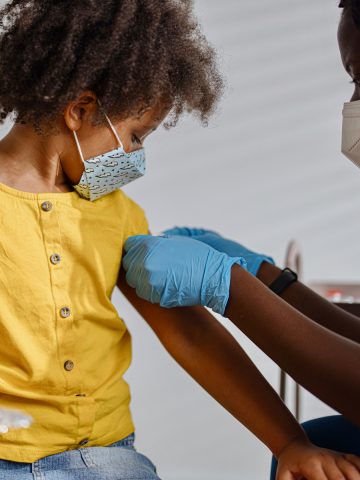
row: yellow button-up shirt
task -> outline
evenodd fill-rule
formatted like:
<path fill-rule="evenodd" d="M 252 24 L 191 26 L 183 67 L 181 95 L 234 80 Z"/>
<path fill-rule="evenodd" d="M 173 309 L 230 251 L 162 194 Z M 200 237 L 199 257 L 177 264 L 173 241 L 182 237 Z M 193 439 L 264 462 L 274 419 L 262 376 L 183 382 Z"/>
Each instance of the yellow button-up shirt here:
<path fill-rule="evenodd" d="M 0 436 L 0 459 L 22 462 L 33 462 L 42 457 L 82 446 L 107 445 L 125 437 L 135 430 L 129 408 L 130 396 L 129 388 L 123 376 L 131 361 L 131 335 L 111 301 L 112 292 L 116 284 L 120 267 L 124 242 L 128 236 L 148 233 L 148 226 L 143 210 L 119 189 L 93 202 L 81 198 L 75 191 L 60 193 L 36 193 L 24 192 L 0 183 L 0 407 L 20 409 L 30 414 L 35 420 L 30 429 L 12 430 Z"/>

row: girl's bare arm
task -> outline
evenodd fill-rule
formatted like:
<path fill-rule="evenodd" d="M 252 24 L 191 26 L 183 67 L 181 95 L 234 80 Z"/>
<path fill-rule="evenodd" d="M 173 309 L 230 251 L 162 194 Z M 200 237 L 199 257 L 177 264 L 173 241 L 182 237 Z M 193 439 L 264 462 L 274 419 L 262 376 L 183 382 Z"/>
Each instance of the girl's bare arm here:
<path fill-rule="evenodd" d="M 188 307 L 168 309 L 161 308 L 137 297 L 135 290 L 129 287 L 122 272 L 119 277 L 118 286 L 122 292 L 147 322 L 170 354 L 200 385 L 228 411 L 258 437 L 277 456 L 286 445 L 298 435 L 301 439 L 304 434 L 302 428 L 296 421 L 290 412 L 229 332 L 203 307 Z"/>

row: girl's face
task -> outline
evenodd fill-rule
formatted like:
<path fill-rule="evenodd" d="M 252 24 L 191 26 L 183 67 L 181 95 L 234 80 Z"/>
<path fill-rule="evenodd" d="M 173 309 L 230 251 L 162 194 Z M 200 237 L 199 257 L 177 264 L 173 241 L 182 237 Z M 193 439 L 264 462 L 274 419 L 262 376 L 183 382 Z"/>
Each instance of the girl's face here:
<path fill-rule="evenodd" d="M 350 100 L 351 101 L 360 100 L 360 29 L 354 23 L 351 13 L 348 8 L 345 8 L 338 27 L 338 40 L 342 62 L 347 72 L 350 76 L 354 84 L 354 92 Z"/>
<path fill-rule="evenodd" d="M 120 136 L 126 152 L 130 152 L 141 148 L 147 136 L 154 132 L 163 120 L 168 112 L 169 111 L 159 108 L 152 108 L 148 110 L 139 117 L 132 117 L 120 122 L 112 122 Z"/>
<path fill-rule="evenodd" d="M 103 154 L 112 150 L 119 146 L 112 131 L 107 123 L 101 126 L 92 126 L 89 122 L 85 121 L 80 122 L 80 110 L 84 118 L 91 117 L 93 110 L 98 108 L 96 101 L 96 96 L 84 94 L 78 101 L 68 105 L 64 115 L 64 128 L 66 151 L 61 156 L 62 167 L 72 184 L 77 184 L 82 176 L 84 168 L 83 163 L 76 149 L 74 139 L 70 137 L 72 131 L 77 131 L 80 147 L 85 160 L 92 157 Z M 119 136 L 125 150 L 128 153 L 141 148 L 147 136 L 151 134 L 165 118 L 169 112 L 169 107 L 162 103 L 160 103 L 155 107 L 150 108 L 139 116 L 131 117 L 121 121 L 116 121 L 109 117 L 110 120 Z M 77 161 L 73 162 L 76 157 Z"/>

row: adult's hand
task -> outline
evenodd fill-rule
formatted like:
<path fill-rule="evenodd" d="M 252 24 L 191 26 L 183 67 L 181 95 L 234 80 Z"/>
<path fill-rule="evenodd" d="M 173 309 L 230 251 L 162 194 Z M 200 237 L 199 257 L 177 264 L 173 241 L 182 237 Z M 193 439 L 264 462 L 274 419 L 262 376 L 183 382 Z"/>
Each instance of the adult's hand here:
<path fill-rule="evenodd" d="M 167 235 L 160 237 L 145 235 L 140 235 L 127 238 L 124 249 L 126 253 L 123 259 L 123 265 L 126 272 L 126 279 L 128 284 L 135 289 L 138 296 L 152 303 L 156 303 L 165 308 L 200 305 L 210 307 L 213 311 L 223 315 L 229 298 L 232 265 L 238 264 L 246 268 L 246 263 L 242 257 L 230 257 L 201 242 L 194 239 Z"/>
<path fill-rule="evenodd" d="M 257 253 L 250 250 L 244 246 L 234 241 L 225 238 L 216 232 L 199 228 L 179 227 L 175 227 L 165 231 L 164 234 L 188 237 L 195 239 L 207 244 L 215 249 L 232 257 L 243 257 L 247 263 L 247 270 L 256 277 L 262 263 L 265 262 L 275 264 L 274 260 L 269 256 Z"/>

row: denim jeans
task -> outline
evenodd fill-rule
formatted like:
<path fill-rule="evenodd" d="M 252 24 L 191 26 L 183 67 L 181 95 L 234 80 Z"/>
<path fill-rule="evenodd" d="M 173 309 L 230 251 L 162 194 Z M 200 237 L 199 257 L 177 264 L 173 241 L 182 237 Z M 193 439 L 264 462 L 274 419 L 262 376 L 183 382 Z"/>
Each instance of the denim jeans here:
<path fill-rule="evenodd" d="M 352 423 L 344 417 L 340 415 L 334 415 L 320 418 L 301 423 L 311 442 L 320 447 L 329 449 L 344 453 L 354 454 L 360 457 L 360 428 Z M 276 459 L 273 456 L 272 460 L 271 471 L 271 480 L 275 480 L 276 475 L 277 463 Z"/>
<path fill-rule="evenodd" d="M 0 460 L 0 480 L 7 480 L 160 480 L 156 473 L 156 467 L 146 456 L 136 451 L 134 444 L 135 434 L 133 433 L 127 437 L 106 447 L 87 447 L 79 449 L 66 451 L 44 457 L 32 463 L 15 462 L 6 460 Z"/>

